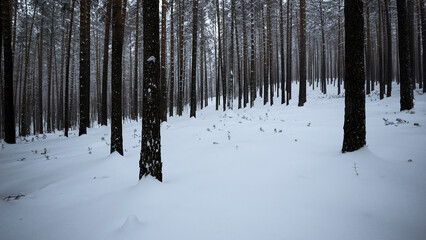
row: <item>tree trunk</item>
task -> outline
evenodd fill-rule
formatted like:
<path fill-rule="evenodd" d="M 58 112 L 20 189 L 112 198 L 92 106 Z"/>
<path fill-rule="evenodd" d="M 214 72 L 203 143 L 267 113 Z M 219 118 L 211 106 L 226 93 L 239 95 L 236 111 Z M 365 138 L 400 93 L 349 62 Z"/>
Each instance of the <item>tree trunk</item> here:
<path fill-rule="evenodd" d="M 420 5 L 421 19 L 422 35 L 422 39 L 423 57 L 423 80 L 422 78 L 423 84 L 423 93 L 426 93 L 426 9 L 425 5 L 424 0 L 420 0 Z"/>
<path fill-rule="evenodd" d="M 89 104 L 90 102 L 90 41 L 90 0 L 81 0 L 80 3 L 80 73 L 79 77 L 80 91 L 80 117 L 79 136 L 87 133 L 87 128 L 89 125 L 90 118 L 89 114 L 90 108 Z"/>
<path fill-rule="evenodd" d="M 254 8 L 254 0 L 251 0 L 250 4 L 251 12 L 250 10 L 251 15 L 250 17 L 251 25 L 250 30 L 251 40 L 251 50 L 250 48 L 251 53 L 250 62 L 251 60 L 250 67 L 250 107 L 254 107 L 254 102 L 256 98 L 256 83 L 255 54 L 255 29 Z"/>
<path fill-rule="evenodd" d="M 192 117 L 196 118 L 197 98 L 196 90 L 197 70 L 197 59 L 198 27 L 198 0 L 194 0 L 193 3 L 193 17 L 192 46 L 192 63 L 191 84 L 190 105 L 190 117 Z"/>
<path fill-rule="evenodd" d="M 292 68 L 292 15 L 291 0 L 288 0 L 287 5 L 287 51 L 286 72 L 286 83 L 287 101 L 287 105 L 289 105 L 289 101 L 291 98 L 291 88 Z"/>
<path fill-rule="evenodd" d="M 3 95 L 4 119 L 4 132 L 5 142 L 11 144 L 16 143 L 15 122 L 14 108 L 13 99 L 13 59 L 12 44 L 11 15 L 10 17 L 11 8 L 10 1 L 2 1 L 0 6 L 1 18 L 0 16 L 2 25 L 1 27 L 3 40 L 4 56 L 4 91 Z"/>
<path fill-rule="evenodd" d="M 144 71 L 143 78 L 143 105 L 142 128 L 142 137 L 141 156 L 139 164 L 140 170 L 139 179 L 149 174 L 161 182 L 162 180 L 161 143 L 160 128 L 160 105 L 159 107 L 160 91 L 159 87 L 160 81 L 160 62 L 157 60 L 160 56 L 159 31 L 159 12 L 158 14 L 159 5 L 159 1 L 143 1 L 143 52 L 143 67 Z"/>
<path fill-rule="evenodd" d="M 346 84 L 345 107 L 344 138 L 342 152 L 353 152 L 365 146 L 366 142 L 366 132 L 365 123 L 366 119 L 365 114 L 365 95 L 364 54 L 363 1 L 361 0 L 345 0 L 345 10 L 344 8 L 345 20 L 345 77 Z"/>
<path fill-rule="evenodd" d="M 66 73 L 65 82 L 65 104 L 64 108 L 65 112 L 64 126 L 65 130 L 65 136 L 68 137 L 69 125 L 69 83 L 70 67 L 71 49 L 72 31 L 74 18 L 74 14 L 75 0 L 72 1 L 72 2 L 70 22 L 69 32 L 67 41 L 66 56 L 66 65 L 65 63 L 66 70 L 65 75 Z"/>
<path fill-rule="evenodd" d="M 398 21 L 399 41 L 399 56 L 400 78 L 400 83 L 401 87 L 400 94 L 400 111 L 409 110 L 414 107 L 413 98 L 413 90 L 412 86 L 413 78 L 411 67 L 410 46 L 410 41 L 412 42 L 411 36 L 413 36 L 409 34 L 409 26 L 407 14 L 407 0 L 397 0 Z"/>
<path fill-rule="evenodd" d="M 283 0 L 280 0 L 280 24 L 279 28 L 280 32 L 280 44 L 281 70 L 281 104 L 285 104 L 286 100 L 285 89 L 285 58 L 284 53 L 285 55 L 284 44 L 284 40 L 285 42 L 284 35 L 284 19 L 283 4 Z"/>
<path fill-rule="evenodd" d="M 166 39 L 167 35 L 166 22 L 167 9 L 166 4 L 167 6 L 167 2 L 166 0 L 162 0 L 162 10 L 161 31 L 161 59 L 160 78 L 161 82 L 160 86 L 161 92 L 160 106 L 161 116 L 160 116 L 162 121 L 167 121 L 167 85 L 166 64 Z"/>
<path fill-rule="evenodd" d="M 174 91 L 175 85 L 174 87 L 175 76 L 174 55 L 175 48 L 174 37 L 174 0 L 171 0 L 171 5 L 170 34 L 170 87 L 169 91 L 170 95 L 169 100 L 169 112 L 170 116 L 173 116 L 174 112 Z"/>
<path fill-rule="evenodd" d="M 122 64 L 123 42 L 123 17 L 123 13 L 122 0 L 113 0 L 112 15 L 112 64 L 111 87 L 112 92 L 111 97 L 112 106 L 111 111 L 111 153 L 116 151 L 123 156 L 122 122 Z"/>
<path fill-rule="evenodd" d="M 101 125 L 106 126 L 108 117 L 107 114 L 107 108 L 108 108 L 107 104 L 108 78 L 109 54 L 110 32 L 111 18 L 111 14 L 112 0 L 106 0 L 107 7 L 106 16 L 105 32 L 104 43 L 103 64 L 102 71 L 102 112 Z"/>
<path fill-rule="evenodd" d="M 306 0 L 300 0 L 300 30 L 299 59 L 299 77 L 300 75 L 299 84 L 299 100 L 298 107 L 303 106 L 306 101 Z"/>
<path fill-rule="evenodd" d="M 42 4 L 41 9 L 41 19 L 39 37 L 40 35 L 39 50 L 38 71 L 39 71 L 38 76 L 38 83 L 37 110 L 37 126 L 36 133 L 38 133 L 42 134 L 43 132 L 43 103 L 42 105 L 43 95 L 42 85 L 43 81 L 43 42 L 44 22 L 45 8 L 44 3 L 40 3 Z"/>
<path fill-rule="evenodd" d="M 386 41 L 387 41 L 386 46 L 387 44 L 386 51 L 387 49 L 386 58 L 386 64 L 385 79 L 387 86 L 386 96 L 391 98 L 393 72 L 392 59 L 392 51 L 393 53 L 392 46 L 392 36 L 391 21 L 391 17 L 389 12 L 390 10 L 389 4 L 389 0 L 384 0 L 385 6 L 386 29 L 387 35 L 386 33 L 387 38 Z"/>

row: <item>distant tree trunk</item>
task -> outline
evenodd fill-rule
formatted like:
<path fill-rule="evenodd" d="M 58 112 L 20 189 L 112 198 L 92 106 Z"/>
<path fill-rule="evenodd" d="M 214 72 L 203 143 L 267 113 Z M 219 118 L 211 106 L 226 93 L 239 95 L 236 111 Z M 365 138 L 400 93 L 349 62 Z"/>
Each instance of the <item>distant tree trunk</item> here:
<path fill-rule="evenodd" d="M 236 42 L 237 62 L 237 74 L 236 74 L 238 86 L 238 109 L 242 108 L 243 94 L 243 89 L 241 75 L 240 53 L 239 38 L 237 22 L 235 10 L 235 3 L 234 5 L 234 10 L 233 21 L 235 25 L 235 38 Z"/>
<path fill-rule="evenodd" d="M 222 75 L 221 77 L 222 81 L 222 91 L 223 107 L 223 111 L 227 110 L 226 109 L 227 103 L 227 76 L 226 72 L 227 60 L 226 53 L 227 53 L 226 49 L 227 45 L 226 43 L 227 39 L 226 33 L 225 14 L 225 0 L 222 0 L 222 49 L 222 69 L 221 67 L 222 73 L 221 71 Z"/>
<path fill-rule="evenodd" d="M 90 59 L 90 0 L 81 0 L 80 3 L 80 73 L 79 77 L 80 91 L 80 117 L 79 136 L 87 133 L 87 128 L 89 125 L 90 117 L 89 113 L 90 109 Z"/>
<path fill-rule="evenodd" d="M 250 5 L 251 10 L 250 14 L 251 14 L 250 18 L 251 24 L 250 30 L 251 38 L 251 58 L 250 75 L 250 107 L 254 107 L 254 102 L 256 98 L 256 78 L 255 51 L 255 30 L 254 9 L 254 0 L 251 0 L 251 7 Z"/>
<path fill-rule="evenodd" d="M 268 48 L 266 32 L 267 25 L 266 21 L 265 12 L 266 12 L 265 8 L 262 8 L 262 23 L 263 51 L 263 101 L 264 105 L 266 105 L 268 101 L 268 87 L 269 81 L 268 76 Z"/>
<path fill-rule="evenodd" d="M 219 74 L 223 72 L 224 65 L 223 67 L 222 62 L 222 49 L 221 34 L 220 17 L 220 13 L 219 0 L 216 0 L 216 10 L 217 16 L 218 42 L 218 49 L 219 53 L 218 54 L 218 66 L 219 64 L 216 86 L 216 110 L 218 110 L 218 107 L 220 103 L 220 95 L 219 80 L 221 75 Z"/>
<path fill-rule="evenodd" d="M 108 117 L 107 114 L 107 108 L 108 108 L 107 104 L 108 78 L 109 54 L 110 32 L 111 18 L 111 14 L 112 0 L 106 0 L 107 7 L 106 16 L 105 32 L 104 43 L 103 64 L 102 71 L 102 112 L 101 125 L 106 126 Z"/>
<path fill-rule="evenodd" d="M 42 102 L 43 98 L 43 90 L 42 86 L 43 80 L 43 52 L 44 48 L 43 47 L 44 17 L 45 13 L 44 9 L 45 9 L 44 3 L 41 3 L 41 19 L 39 37 L 40 35 L 39 49 L 38 72 L 38 83 L 37 110 L 37 128 L 35 132 L 38 133 L 42 134 L 43 132 L 43 106 Z"/>
<path fill-rule="evenodd" d="M 366 36 L 367 34 L 366 41 L 366 48 L 365 55 L 366 61 L 365 65 L 366 75 L 366 94 L 370 94 L 371 92 L 370 84 L 371 80 L 371 50 L 372 52 L 371 45 L 371 37 L 370 18 L 370 10 L 368 4 L 366 4 Z"/>
<path fill-rule="evenodd" d="M 364 54 L 363 1 L 361 0 L 344 0 L 345 7 L 344 11 L 345 17 L 345 71 L 346 90 L 345 101 L 344 141 L 343 142 L 342 152 L 353 152 L 365 146 L 366 142 L 366 132 L 365 123 L 366 119 L 365 114 L 365 93 Z"/>
<path fill-rule="evenodd" d="M 159 30 L 159 1 L 143 1 L 143 52 L 143 67 L 144 71 L 143 78 L 143 105 L 142 128 L 142 138 L 141 155 L 139 163 L 140 170 L 139 179 L 149 174 L 161 182 L 162 180 L 161 142 L 160 129 L 160 105 L 159 107 L 160 91 L 159 87 L 160 81 L 160 63 L 157 59 L 160 57 Z"/>
<path fill-rule="evenodd" d="M 169 112 L 170 116 L 173 116 L 174 112 L 174 88 L 175 88 L 174 84 L 175 75 L 174 58 L 174 54 L 175 48 L 174 39 L 174 0 L 171 0 L 171 4 L 170 29 L 170 87 L 169 91 L 170 95 L 169 100 Z"/>
<path fill-rule="evenodd" d="M 135 39 L 135 43 L 134 70 L 134 74 L 133 79 L 134 77 L 133 86 L 133 101 L 131 109 L 132 109 L 132 119 L 137 121 L 138 119 L 138 112 L 139 114 L 138 105 L 138 91 L 139 77 L 138 73 L 139 61 L 139 12 L 140 0 L 137 0 L 136 5 L 136 28 Z"/>
<path fill-rule="evenodd" d="M 342 52 L 342 46 L 341 22 L 341 0 L 338 0 L 338 41 L 338 45 L 337 49 L 338 53 L 337 59 L 338 83 L 338 95 L 342 94 L 341 93 L 342 74 L 342 56 L 341 58 Z"/>
<path fill-rule="evenodd" d="M 13 62 L 12 41 L 11 18 L 10 14 L 11 10 L 11 6 L 10 1 L 1 1 L 0 9 L 1 15 L 1 20 L 2 26 L 1 26 L 3 42 L 4 54 L 4 84 L 3 101 L 4 121 L 4 132 L 5 142 L 11 144 L 16 143 L 15 122 L 15 117 L 13 99 Z"/>
<path fill-rule="evenodd" d="M 398 21 L 399 41 L 399 51 L 400 83 L 401 87 L 400 94 L 400 111 L 409 110 L 414 107 L 413 98 L 413 90 L 412 86 L 413 78 L 411 68 L 410 47 L 409 42 L 412 41 L 411 35 L 409 33 L 409 27 L 407 15 L 407 0 L 397 0 Z"/>
<path fill-rule="evenodd" d="M 193 17 L 192 46 L 192 63 L 191 84 L 190 106 L 190 117 L 196 117 L 197 99 L 196 89 L 197 71 L 197 59 L 198 27 L 198 0 L 194 0 L 193 3 Z"/>
<path fill-rule="evenodd" d="M 244 105 L 243 103 L 244 108 L 246 107 L 248 102 L 249 102 L 249 85 L 248 64 L 248 53 L 247 32 L 246 12 L 245 1 L 247 0 L 241 0 L 242 15 L 243 21 L 242 23 L 243 27 L 243 66 L 244 89 Z"/>
<path fill-rule="evenodd" d="M 284 44 L 284 40 L 285 42 L 284 35 L 284 19 L 283 4 L 283 0 L 280 0 L 280 24 L 279 28 L 280 32 L 280 44 L 281 70 L 281 104 L 285 104 L 286 99 L 285 90 L 285 58 L 284 53 L 285 55 Z"/>
<path fill-rule="evenodd" d="M 378 0 L 378 24 L 377 37 L 378 41 L 377 45 L 378 51 L 378 58 L 379 84 L 380 88 L 379 89 L 379 93 L 380 99 L 384 99 L 385 87 L 384 82 L 383 53 L 383 46 L 382 39 L 383 35 L 382 20 L 382 13 L 381 0 Z"/>
<path fill-rule="evenodd" d="M 426 9 L 425 5 L 424 0 L 420 0 L 420 5 L 421 19 L 422 35 L 422 39 L 423 57 L 423 80 L 422 78 L 423 84 L 423 93 L 426 93 Z"/>
<path fill-rule="evenodd" d="M 267 45 L 268 50 L 267 54 L 268 58 L 268 70 L 267 68 L 268 76 L 268 82 L 270 90 L 268 91 L 270 91 L 269 96 L 270 94 L 270 103 L 271 107 L 273 104 L 274 92 L 274 88 L 273 71 L 273 60 L 272 62 L 273 56 L 272 33 L 271 14 L 271 0 L 267 0 Z"/>
<path fill-rule="evenodd" d="M 289 105 L 289 101 L 291 98 L 291 87 L 292 67 L 292 17 L 291 0 L 288 0 L 287 5 L 287 51 L 286 72 L 286 82 L 287 101 L 287 105 Z"/>
<path fill-rule="evenodd" d="M 231 21 L 230 42 L 230 48 L 228 49 L 229 53 L 229 68 L 228 95 L 228 109 L 233 109 L 234 88 L 234 78 L 235 74 L 234 63 L 234 37 L 235 25 L 233 19 L 234 19 L 235 11 L 235 0 L 231 0 Z"/>
<path fill-rule="evenodd" d="M 65 121 L 64 125 L 65 131 L 65 136 L 68 137 L 69 125 L 69 83 L 70 67 L 71 49 L 72 31 L 74 18 L 74 14 L 75 0 L 72 1 L 72 2 L 70 22 L 69 32 L 67 41 L 66 56 L 66 62 L 65 66 L 66 68 L 65 72 L 66 76 L 65 79 L 65 104 L 64 108 L 65 112 L 65 117 L 64 121 Z"/>
<path fill-rule="evenodd" d="M 51 133 L 52 129 L 51 105 L 52 101 L 52 78 L 53 58 L 53 51 L 55 44 L 54 38 L 55 30 L 55 18 L 53 14 L 52 14 L 52 18 L 50 19 L 51 23 L 50 44 L 49 52 L 48 69 L 48 81 L 47 86 L 48 84 L 47 103 L 47 133 Z M 55 11 L 55 4 L 52 4 L 52 13 L 54 13 Z"/>
<path fill-rule="evenodd" d="M 113 0 L 112 17 L 112 64 L 111 87 L 112 92 L 111 99 L 112 104 L 111 113 L 111 153 L 116 151 L 123 156 L 122 122 L 122 64 L 123 42 L 123 17 L 123 13 L 122 0 Z"/>
<path fill-rule="evenodd" d="M 385 70 L 386 75 L 385 78 L 387 86 L 386 96 L 391 98 L 393 72 L 392 59 L 392 51 L 393 53 L 392 46 L 392 36 L 391 21 L 391 17 L 389 12 L 390 10 L 389 4 L 389 0 L 384 0 L 385 6 L 386 29 L 387 35 L 386 33 L 387 39 L 387 44 L 386 51 L 387 49 L 386 58 L 386 72 Z"/>
<path fill-rule="evenodd" d="M 167 0 L 162 0 L 162 10 L 161 31 L 161 61 L 160 78 L 161 82 L 160 86 L 161 92 L 160 106 L 161 116 L 160 116 L 162 121 L 167 121 L 167 84 L 166 63 L 166 43 L 167 31 L 166 26 L 167 4 Z"/>
<path fill-rule="evenodd" d="M 415 64 L 415 42 L 414 21 L 414 16 L 415 12 L 414 5 L 414 0 L 407 0 L 407 24 L 409 40 L 409 47 L 410 55 L 409 53 L 410 58 L 411 84 L 412 89 L 416 89 L 416 85 Z"/>
<path fill-rule="evenodd" d="M 300 30 L 299 59 L 299 77 L 300 75 L 299 84 L 299 100 L 298 107 L 303 106 L 306 101 L 306 0 L 300 0 Z"/>
<path fill-rule="evenodd" d="M 184 29 L 184 14 L 185 10 L 184 5 L 185 5 L 184 0 L 179 0 L 179 20 L 180 18 L 179 25 L 179 45 L 178 49 L 179 53 L 179 61 L 178 59 L 179 65 L 178 87 L 177 112 L 177 116 L 182 116 L 183 111 L 184 79 L 184 47 L 184 43 L 183 39 L 184 37 L 183 33 Z"/>
<path fill-rule="evenodd" d="M 207 71 L 207 69 L 205 69 L 205 63 L 204 59 L 205 49 L 205 40 L 204 27 L 205 23 L 204 16 L 204 9 L 201 9 L 201 19 L 200 23 L 201 31 L 201 37 L 200 56 L 200 105 L 202 110 L 204 106 L 204 81 L 207 81 L 207 78 L 204 78 L 204 71 Z"/>
<path fill-rule="evenodd" d="M 325 95 L 327 92 L 326 72 L 326 60 L 325 41 L 325 23 L 323 9 L 322 5 L 323 1 L 324 0 L 320 0 L 319 2 L 320 12 L 321 32 L 321 90 Z"/>

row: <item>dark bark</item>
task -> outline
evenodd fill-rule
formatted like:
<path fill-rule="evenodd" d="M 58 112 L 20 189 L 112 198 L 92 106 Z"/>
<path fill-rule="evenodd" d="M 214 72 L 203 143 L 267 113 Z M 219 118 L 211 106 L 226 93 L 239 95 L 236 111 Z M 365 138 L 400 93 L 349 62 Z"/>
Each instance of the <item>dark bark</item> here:
<path fill-rule="evenodd" d="M 425 5 L 424 0 L 420 0 L 420 6 L 421 18 L 422 36 L 423 60 L 423 80 L 422 78 L 423 84 L 423 93 L 426 93 L 426 9 Z"/>
<path fill-rule="evenodd" d="M 111 141 L 111 153 L 116 151 L 123 156 L 122 120 L 122 64 L 123 42 L 123 17 L 123 13 L 122 0 L 113 0 L 112 15 L 112 57 L 111 55 L 112 62 L 111 85 L 112 94 L 111 95 Z"/>
<path fill-rule="evenodd" d="M 392 39 L 391 20 L 390 11 L 389 0 L 384 0 L 385 6 L 386 29 L 386 52 L 386 64 L 385 79 L 387 86 L 386 92 L 386 96 L 389 97 L 391 96 L 392 86 L 393 71 L 392 60 L 392 51 L 393 53 L 392 46 Z"/>
<path fill-rule="evenodd" d="M 193 3 L 193 18 L 192 45 L 192 63 L 191 84 L 190 105 L 190 117 L 196 117 L 197 99 L 196 89 L 197 71 L 197 60 L 198 28 L 198 0 L 194 0 Z"/>
<path fill-rule="evenodd" d="M 286 100 L 285 97 L 285 58 L 284 53 L 285 55 L 285 51 L 284 40 L 285 42 L 284 35 L 284 19 L 283 4 L 283 0 L 280 0 L 280 24 L 279 28 L 280 32 L 280 47 L 281 67 L 281 104 L 284 104 Z"/>
<path fill-rule="evenodd" d="M 161 31 L 161 61 L 160 78 L 161 82 L 160 86 L 161 92 L 160 106 L 161 114 L 161 120 L 163 121 L 167 121 L 167 87 L 166 60 L 166 36 L 167 38 L 166 22 L 167 8 L 166 6 L 167 2 L 166 0 L 162 0 Z"/>
<path fill-rule="evenodd" d="M 287 105 L 289 105 L 289 101 L 291 98 L 291 88 L 292 68 L 292 15 L 291 0 L 288 0 L 287 5 L 287 51 L 286 72 L 286 83 L 287 101 Z"/>
<path fill-rule="evenodd" d="M 4 58 L 4 91 L 2 103 L 3 107 L 4 117 L 4 139 L 6 143 L 12 144 L 16 143 L 15 122 L 15 117 L 13 99 L 13 62 L 12 41 L 11 18 L 10 14 L 11 8 L 10 1 L 1 1 L 0 10 L 1 14 L 1 18 L 2 28 L 1 26 L 3 40 Z"/>
<path fill-rule="evenodd" d="M 160 108 L 159 104 L 160 92 L 159 86 L 160 82 L 160 63 L 158 60 L 160 56 L 159 31 L 159 12 L 158 14 L 159 5 L 159 1 L 143 1 L 143 36 L 144 40 L 143 47 L 143 67 L 144 71 L 143 78 L 143 105 L 142 128 L 142 137 L 141 156 L 139 164 L 140 170 L 139 179 L 145 176 L 150 175 L 162 182 L 161 142 L 160 131 Z"/>
<path fill-rule="evenodd" d="M 38 82 L 37 111 L 37 122 L 36 133 L 43 133 L 43 106 L 42 102 L 43 98 L 43 89 L 42 85 L 43 79 L 43 46 L 44 24 L 44 20 L 45 10 L 44 12 L 45 7 L 44 3 L 40 3 L 42 4 L 41 9 L 41 19 L 39 37 L 40 42 L 39 43 L 39 50 L 38 71 Z"/>
<path fill-rule="evenodd" d="M 300 0 L 300 30 L 299 35 L 300 33 L 299 54 L 299 100 L 298 107 L 303 106 L 306 101 L 306 0 Z"/>
<path fill-rule="evenodd" d="M 244 108 L 246 107 L 248 102 L 249 102 L 249 85 L 248 64 L 248 53 L 247 32 L 246 12 L 245 1 L 247 0 L 241 0 L 242 16 L 243 20 L 242 24 L 243 26 L 243 65 L 244 91 L 244 105 L 243 103 Z"/>
<path fill-rule="evenodd" d="M 107 0 L 106 22 L 105 27 L 104 47 L 103 56 L 102 78 L 102 114 L 101 122 L 100 120 L 101 125 L 106 126 L 108 117 L 107 114 L 107 108 L 108 108 L 107 104 L 108 78 L 109 54 L 110 32 L 111 18 L 111 14 L 112 0 Z"/>
<path fill-rule="evenodd" d="M 134 77 L 133 84 L 133 102 L 131 107 L 132 111 L 132 119 L 137 121 L 139 116 L 138 103 L 138 92 L 139 76 L 138 72 L 139 62 L 139 12 L 140 0 L 137 0 L 136 5 L 136 24 L 135 43 L 135 47 L 134 68 L 134 74 L 133 79 Z"/>
<path fill-rule="evenodd" d="M 344 11 L 345 17 L 345 77 L 346 84 L 345 107 L 344 136 L 342 152 L 350 152 L 355 151 L 366 145 L 365 108 L 365 94 L 364 53 L 363 4 L 363 0 L 344 0 L 345 7 Z"/>
<path fill-rule="evenodd" d="M 65 130 L 65 136 L 68 137 L 69 123 L 69 85 L 70 65 L 70 61 L 71 55 L 70 53 L 71 47 L 72 31 L 74 18 L 74 14 L 75 0 L 73 0 L 72 3 L 71 11 L 70 24 L 67 42 L 66 55 L 66 65 L 65 63 L 66 70 L 65 75 L 66 73 L 65 82 L 65 104 L 64 108 L 65 112 L 64 126 Z"/>
<path fill-rule="evenodd" d="M 175 85 L 174 87 L 175 81 L 175 76 L 174 55 L 175 47 L 174 38 L 174 0 L 171 0 L 171 6 L 170 33 L 170 87 L 169 91 L 170 95 L 169 100 L 169 112 L 170 116 L 173 116 L 174 110 L 174 91 Z"/>
<path fill-rule="evenodd" d="M 412 89 L 413 76 L 411 66 L 410 47 L 409 42 L 412 41 L 411 35 L 409 33 L 409 27 L 407 15 L 407 0 L 397 0 L 398 19 L 399 43 L 399 57 L 400 79 L 400 111 L 409 110 L 414 107 L 413 98 L 413 87 Z"/>
<path fill-rule="evenodd" d="M 89 117 L 90 105 L 90 41 L 90 0 L 81 0 L 80 3 L 80 73 L 79 77 L 80 93 L 80 115 L 79 132 L 79 136 L 87 133 L 87 127 L 89 127 L 90 115 Z"/>
<path fill-rule="evenodd" d="M 251 61 L 250 66 L 250 107 L 254 107 L 254 102 L 256 98 L 256 83 L 255 54 L 255 32 L 254 27 L 255 29 L 254 14 L 254 0 L 251 0 L 250 7 L 251 11 L 250 12 L 251 16 L 250 17 L 251 24 L 250 31 L 251 38 L 250 61 Z"/>

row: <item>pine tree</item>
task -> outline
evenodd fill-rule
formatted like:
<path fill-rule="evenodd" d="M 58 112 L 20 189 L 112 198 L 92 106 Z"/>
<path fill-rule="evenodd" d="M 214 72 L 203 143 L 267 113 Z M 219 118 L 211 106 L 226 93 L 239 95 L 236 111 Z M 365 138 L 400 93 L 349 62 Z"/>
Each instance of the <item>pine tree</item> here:
<path fill-rule="evenodd" d="M 300 30 L 299 35 L 300 33 L 299 54 L 299 88 L 299 100 L 298 107 L 303 106 L 306 101 L 306 0 L 300 0 Z"/>
<path fill-rule="evenodd" d="M 197 99 L 196 89 L 197 69 L 197 59 L 198 27 L 198 0 L 194 0 L 193 3 L 193 18 L 192 45 L 192 63 L 191 84 L 190 105 L 190 117 L 196 117 Z"/>
<path fill-rule="evenodd" d="M 175 85 L 175 71 L 174 60 L 175 56 L 174 54 L 175 50 L 175 46 L 174 39 L 175 39 L 174 34 L 174 0 L 171 0 L 170 6 L 171 4 L 170 31 L 170 79 L 169 100 L 169 112 L 170 116 L 173 116 L 174 112 L 174 93 Z"/>
<path fill-rule="evenodd" d="M 87 127 L 89 127 L 90 115 L 89 116 L 90 104 L 90 52 L 90 0 L 81 0 L 80 3 L 80 73 L 79 77 L 80 85 L 80 117 L 79 136 L 87 133 Z"/>
<path fill-rule="evenodd" d="M 413 98 L 413 89 L 411 85 L 413 81 L 413 77 L 411 69 L 410 45 L 409 42 L 413 40 L 410 38 L 409 29 L 408 19 L 407 14 L 407 0 L 397 0 L 398 21 L 399 41 L 399 56 L 400 78 L 400 83 L 401 87 L 400 94 L 400 111 L 409 110 L 414 107 Z"/>
<path fill-rule="evenodd" d="M 421 20 L 422 36 L 423 60 L 423 93 L 426 93 L 426 9 L 425 2 L 424 0 L 420 0 L 420 4 Z"/>
<path fill-rule="evenodd" d="M 158 60 L 160 56 L 159 29 L 159 1 L 143 1 L 143 60 L 143 105 L 142 128 L 142 136 L 141 157 L 139 163 L 140 170 L 139 179 L 145 176 L 150 175 L 156 178 L 157 180 L 162 181 L 161 143 L 160 128 L 160 91 L 159 87 L 160 81 L 160 63 Z"/>
<path fill-rule="evenodd" d="M 107 98 L 108 80 L 109 58 L 109 52 L 110 34 L 111 16 L 112 0 L 106 0 L 106 5 L 107 11 L 106 9 L 105 24 L 105 30 L 103 58 L 102 75 L 102 102 L 101 106 L 102 112 L 101 117 L 102 115 L 101 122 L 100 120 L 101 125 L 106 126 L 108 117 L 107 114 Z"/>
<path fill-rule="evenodd" d="M 344 0 L 345 7 L 344 11 L 345 19 L 345 79 L 346 83 L 345 108 L 344 136 L 342 152 L 350 152 L 355 151 L 366 145 L 365 110 L 365 94 L 364 55 L 364 35 L 363 2 L 362 0 Z"/>
<path fill-rule="evenodd" d="M 161 113 L 161 120 L 163 121 L 167 121 L 167 86 L 166 61 L 166 43 L 167 31 L 166 26 L 167 4 L 167 0 L 162 0 L 161 29 L 161 62 L 160 75 L 161 85 L 160 83 L 161 95 L 160 107 Z"/>
<path fill-rule="evenodd" d="M 10 14 L 11 10 L 11 5 L 9 0 L 1 1 L 0 7 L 1 17 L 1 27 L 3 40 L 4 58 L 4 89 L 3 96 L 4 118 L 4 132 L 5 142 L 11 144 L 16 143 L 15 134 L 15 117 L 13 101 L 14 96 L 13 95 L 13 64 L 12 41 L 11 18 Z"/>
<path fill-rule="evenodd" d="M 64 108 L 65 112 L 65 117 L 64 121 L 65 121 L 64 125 L 65 131 L 64 135 L 68 138 L 69 124 L 69 85 L 70 65 L 71 51 L 70 53 L 71 47 L 72 31 L 74 18 L 74 14 L 75 0 L 73 0 L 72 3 L 71 11 L 70 24 L 67 43 L 66 54 L 66 63 L 65 68 L 66 66 L 65 75 L 66 73 L 65 82 L 65 104 Z"/>
<path fill-rule="evenodd" d="M 116 151 L 123 156 L 122 122 L 122 65 L 123 43 L 123 27 L 123 11 L 122 0 L 113 0 L 112 15 L 112 64 L 111 87 L 112 92 L 111 97 L 112 106 L 111 111 L 111 153 Z"/>

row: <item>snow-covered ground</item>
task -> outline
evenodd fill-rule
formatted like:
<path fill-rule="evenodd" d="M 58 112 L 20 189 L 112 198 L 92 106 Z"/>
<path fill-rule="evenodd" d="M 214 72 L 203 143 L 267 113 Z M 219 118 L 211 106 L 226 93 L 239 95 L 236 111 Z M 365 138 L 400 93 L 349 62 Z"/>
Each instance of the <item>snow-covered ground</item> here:
<path fill-rule="evenodd" d="M 173 117 L 162 125 L 163 184 L 149 177 L 138 182 L 141 123 L 133 122 L 123 124 L 125 156 L 109 153 L 110 127 L 96 127 L 89 130 L 87 136 L 78 137 L 74 130 L 67 140 L 60 132 L 47 135 L 46 139 L 33 137 L 14 145 L 2 144 L 0 155 L 0 239 L 191 239 L 234 240 L 287 239 L 323 239 L 426 240 L 426 95 L 415 94 L 415 108 L 408 112 L 399 112 L 399 88 L 395 85 L 392 97 L 379 101 L 376 92 L 367 97 L 367 147 L 353 153 L 341 154 L 343 134 L 344 98 L 335 95 L 336 90 L 329 86 L 330 95 L 325 96 L 309 89 L 306 107 L 297 107 L 297 86 L 293 85 L 294 93 L 290 106 L 263 106 L 261 98 L 257 100 L 255 108 L 230 111 L 215 111 L 213 101 L 207 109 L 197 111 L 197 119 L 189 119 L 187 111 L 184 117 Z"/>

